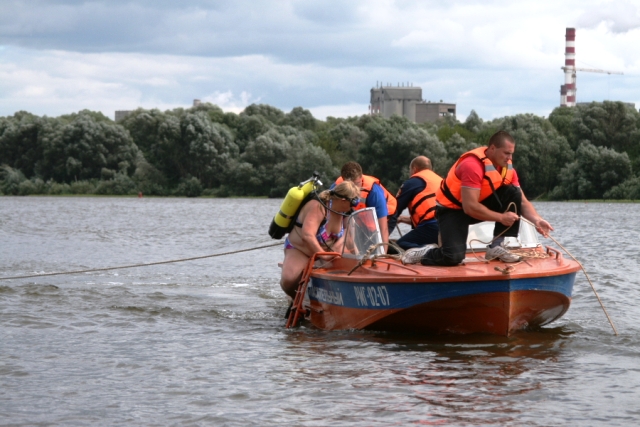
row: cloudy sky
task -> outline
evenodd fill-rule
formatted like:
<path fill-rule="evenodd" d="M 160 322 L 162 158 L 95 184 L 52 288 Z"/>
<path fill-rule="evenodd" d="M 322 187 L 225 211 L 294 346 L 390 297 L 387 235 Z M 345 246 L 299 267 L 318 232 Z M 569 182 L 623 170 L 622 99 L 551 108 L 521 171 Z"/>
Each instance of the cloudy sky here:
<path fill-rule="evenodd" d="M 563 81 L 565 27 L 576 27 L 576 66 L 625 72 L 622 76 L 578 71 L 578 101 L 620 100 L 640 104 L 640 5 L 639 1 L 571 0 L 437 0 L 216 0 L 0 0 L 0 116 L 9 116 L 22 109 L 39 115 L 56 116 L 86 109 L 100 111 L 113 119 L 115 110 L 189 107 L 196 98 L 219 105 L 226 111 L 238 112 L 251 103 L 269 104 L 287 112 L 297 105 L 308 109 L 319 119 L 367 114 L 371 88 L 380 83 L 421 86 L 425 100 L 457 103 L 458 118 L 462 120 L 474 109 L 484 120 L 521 113 L 548 115 L 559 103 L 559 89 Z"/>

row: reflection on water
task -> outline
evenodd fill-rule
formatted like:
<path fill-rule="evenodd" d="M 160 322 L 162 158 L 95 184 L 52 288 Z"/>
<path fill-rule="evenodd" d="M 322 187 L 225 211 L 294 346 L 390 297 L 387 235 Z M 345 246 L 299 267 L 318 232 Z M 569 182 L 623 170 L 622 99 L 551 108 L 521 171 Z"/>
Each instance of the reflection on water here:
<path fill-rule="evenodd" d="M 359 397 L 380 393 L 390 395 L 377 405 L 381 415 L 388 413 L 403 420 L 462 425 L 477 425 L 489 423 L 500 425 L 516 422 L 531 411 L 530 405 L 523 401 L 545 399 L 549 378 L 561 378 L 565 375 L 563 363 L 564 344 L 573 332 L 553 327 L 542 331 L 522 333 L 510 338 L 483 335 L 467 336 L 442 336 L 424 337 L 383 333 L 347 332 L 295 331 L 288 335 L 289 348 L 309 364 L 310 368 L 296 372 L 294 378 L 299 389 L 316 389 L 345 384 Z M 538 375 L 543 370 L 546 376 Z M 301 390 L 295 393 L 300 398 Z"/>
<path fill-rule="evenodd" d="M 288 304 L 278 284 L 282 248 L 277 247 L 223 257 L 152 267 L 0 282 L 0 423 L 14 425 L 184 425 L 497 425 L 635 425 L 640 419 L 636 401 L 640 398 L 638 279 L 640 210 L 631 205 L 540 203 L 536 208 L 556 227 L 555 237 L 582 261 L 621 334 L 615 338 L 586 280 L 579 272 L 571 308 L 562 319 L 538 331 L 519 333 L 509 338 L 483 335 L 465 336 L 422 336 L 354 331 L 324 332 L 306 326 L 285 331 L 283 315 Z M 103 267 L 204 255 L 271 244 L 266 231 L 280 200 L 216 199 L 22 198 L 0 197 L 0 276 Z"/>

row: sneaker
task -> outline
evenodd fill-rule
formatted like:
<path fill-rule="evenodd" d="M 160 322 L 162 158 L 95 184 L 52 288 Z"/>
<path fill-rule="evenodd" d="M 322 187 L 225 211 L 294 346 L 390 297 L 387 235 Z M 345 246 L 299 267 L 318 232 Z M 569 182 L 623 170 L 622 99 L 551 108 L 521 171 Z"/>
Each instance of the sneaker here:
<path fill-rule="evenodd" d="M 512 263 L 520 261 L 521 257 L 512 253 L 507 249 L 500 245 L 492 248 L 488 247 L 486 251 L 485 258 L 490 261 L 496 259 L 498 259 L 503 262 L 508 263 Z"/>
<path fill-rule="evenodd" d="M 437 244 L 429 244 L 422 247 L 408 249 L 402 254 L 401 258 L 401 262 L 406 265 L 407 264 L 418 264 L 421 260 L 424 255 L 431 249 L 438 247 Z"/>

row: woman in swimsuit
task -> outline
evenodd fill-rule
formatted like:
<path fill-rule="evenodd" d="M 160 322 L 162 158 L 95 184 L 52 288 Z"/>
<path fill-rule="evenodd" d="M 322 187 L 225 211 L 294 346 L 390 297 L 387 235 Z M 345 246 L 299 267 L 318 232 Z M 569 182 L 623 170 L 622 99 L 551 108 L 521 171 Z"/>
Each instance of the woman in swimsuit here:
<path fill-rule="evenodd" d="M 360 196 L 360 190 L 352 181 L 344 181 L 331 190 L 324 191 L 319 195 L 320 201 L 313 199 L 306 203 L 295 220 L 295 225 L 285 240 L 284 257 L 281 276 L 281 287 L 290 297 L 294 298 L 303 271 L 312 255 L 318 252 L 338 252 L 342 251 L 344 222 L 345 217 L 339 214 L 349 212 L 352 207 L 352 201 Z M 327 205 L 334 213 L 324 207 Z"/>

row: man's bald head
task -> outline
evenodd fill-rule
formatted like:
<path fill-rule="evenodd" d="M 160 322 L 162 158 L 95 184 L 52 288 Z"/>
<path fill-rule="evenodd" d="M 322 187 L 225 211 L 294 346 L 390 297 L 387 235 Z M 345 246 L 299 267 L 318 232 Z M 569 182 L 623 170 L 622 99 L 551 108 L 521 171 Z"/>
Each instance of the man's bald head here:
<path fill-rule="evenodd" d="M 432 165 L 430 159 L 425 156 L 418 156 L 411 161 L 410 166 L 410 171 L 412 175 L 423 170 L 432 170 Z"/>

